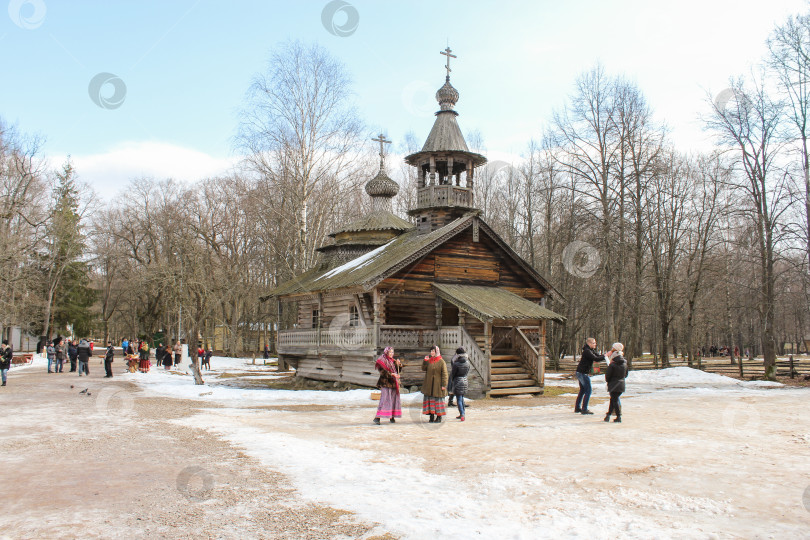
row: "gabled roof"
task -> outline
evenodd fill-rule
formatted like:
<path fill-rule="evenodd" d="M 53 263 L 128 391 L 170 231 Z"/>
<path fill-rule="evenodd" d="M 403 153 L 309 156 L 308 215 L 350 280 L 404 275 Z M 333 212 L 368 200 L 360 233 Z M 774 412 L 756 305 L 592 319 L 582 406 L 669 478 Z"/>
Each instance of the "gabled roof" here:
<path fill-rule="evenodd" d="M 448 240 L 471 226 L 474 219 L 479 222 L 481 230 L 488 236 L 517 264 L 533 279 L 550 294 L 562 299 L 562 295 L 544 278 L 515 252 L 479 217 L 477 210 L 468 213 L 445 226 L 428 233 L 420 234 L 414 229 L 402 234 L 376 249 L 337 267 L 327 270 L 316 268 L 294 278 L 271 291 L 265 298 L 312 293 L 344 288 L 361 287 L 365 290 L 370 290 L 380 282 L 404 268 Z"/>
<path fill-rule="evenodd" d="M 374 250 L 335 268 L 325 271 L 315 268 L 281 285 L 269 293 L 268 297 L 283 296 L 360 286 L 367 290 L 372 288 L 380 281 L 417 259 L 423 253 L 451 238 L 468 227 L 478 212 L 470 212 L 464 216 L 437 230 L 424 234 L 417 234 L 416 229 L 402 234 L 380 247 Z"/>
<path fill-rule="evenodd" d="M 440 297 L 456 306 L 461 310 L 483 321 L 491 321 L 495 319 L 526 320 L 548 319 L 563 322 L 565 318 L 533 302 L 504 289 L 497 287 L 434 283 L 433 286 Z"/>

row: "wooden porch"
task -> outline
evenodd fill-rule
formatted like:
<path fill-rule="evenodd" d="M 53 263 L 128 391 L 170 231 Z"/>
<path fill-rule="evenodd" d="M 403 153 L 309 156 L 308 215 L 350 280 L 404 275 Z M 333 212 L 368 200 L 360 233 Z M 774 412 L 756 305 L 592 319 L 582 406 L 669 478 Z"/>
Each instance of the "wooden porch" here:
<path fill-rule="evenodd" d="M 486 323 L 483 333 L 475 334 L 463 326 L 424 327 L 420 326 L 388 325 L 311 329 L 294 329 L 280 331 L 277 335 L 278 351 L 285 361 L 295 366 L 303 377 L 327 380 L 343 380 L 357 384 L 373 385 L 378 377 L 373 368 L 373 361 L 385 346 L 392 346 L 404 361 L 403 380 L 405 385 L 421 384 L 421 359 L 433 345 L 439 345 L 446 360 L 450 360 L 455 349 L 462 346 L 470 356 L 472 384 L 481 394 L 502 395 L 521 393 L 541 393 L 544 382 L 545 353 L 541 327 L 498 326 Z"/>

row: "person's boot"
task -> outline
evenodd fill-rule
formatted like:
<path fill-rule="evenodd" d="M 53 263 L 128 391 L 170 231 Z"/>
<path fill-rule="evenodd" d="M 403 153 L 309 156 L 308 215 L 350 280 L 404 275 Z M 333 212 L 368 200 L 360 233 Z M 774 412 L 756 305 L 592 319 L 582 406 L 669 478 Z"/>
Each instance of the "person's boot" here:
<path fill-rule="evenodd" d="M 610 416 L 611 416 L 609 412 L 608 415 L 607 413 L 604 419 L 605 422 L 609 422 L 610 420 Z"/>
<path fill-rule="evenodd" d="M 440 423 L 442 420 L 442 416 L 438 416 L 437 414 L 435 421 L 435 423 Z"/>
<path fill-rule="evenodd" d="M 380 419 L 379 417 L 375 417 L 373 421 L 374 424 L 379 425 L 380 425 Z"/>
<path fill-rule="evenodd" d="M 586 415 L 590 415 L 594 414 L 593 412 L 587 409 L 583 409 L 581 412 L 581 414 Z"/>
<path fill-rule="evenodd" d="M 1 386 L 6 386 L 6 381 L 3 381 Z"/>
<path fill-rule="evenodd" d="M 435 421 L 435 416 L 434 414 L 430 414 L 429 417 L 429 423 L 434 423 Z"/>
<path fill-rule="evenodd" d="M 617 416 L 614 420 L 614 423 L 621 423 L 622 419 L 621 421 L 621 416 Z"/>
<path fill-rule="evenodd" d="M 396 422 L 394 417 L 391 417 L 389 421 L 390 423 L 394 423 Z"/>
<path fill-rule="evenodd" d="M 581 413 L 582 411 L 581 407 L 575 407 L 575 408 L 574 412 L 577 413 Z"/>

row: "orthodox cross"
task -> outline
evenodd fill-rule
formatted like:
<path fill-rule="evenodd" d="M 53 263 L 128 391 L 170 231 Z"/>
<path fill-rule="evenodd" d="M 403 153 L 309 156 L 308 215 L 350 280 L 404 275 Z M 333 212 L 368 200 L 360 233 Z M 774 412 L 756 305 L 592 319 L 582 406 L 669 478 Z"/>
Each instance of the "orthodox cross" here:
<path fill-rule="evenodd" d="M 384 144 L 388 144 L 392 142 L 386 139 L 382 133 L 376 138 L 370 139 L 376 142 L 379 142 L 380 146 L 380 165 L 381 171 L 384 167 Z"/>
<path fill-rule="evenodd" d="M 450 71 L 451 73 L 450 62 L 450 58 L 457 58 L 457 56 L 452 54 L 451 50 L 448 46 L 444 51 L 440 51 L 440 54 L 445 55 L 447 58 L 446 66 L 447 74 L 447 78 L 449 81 Z"/>

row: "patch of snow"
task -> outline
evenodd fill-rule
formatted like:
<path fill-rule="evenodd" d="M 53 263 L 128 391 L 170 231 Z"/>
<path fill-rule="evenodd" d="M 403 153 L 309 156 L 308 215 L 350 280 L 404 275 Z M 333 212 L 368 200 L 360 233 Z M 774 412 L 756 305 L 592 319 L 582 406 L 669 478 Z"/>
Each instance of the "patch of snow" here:
<path fill-rule="evenodd" d="M 354 449 L 319 440 L 310 440 L 276 430 L 270 436 L 258 426 L 272 418 L 273 414 L 218 409 L 176 421 L 180 424 L 208 430 L 237 446 L 267 467 L 276 468 L 280 462 L 302 496 L 313 501 L 351 511 L 372 522 L 382 522 L 386 530 L 404 538 L 443 538 L 447 539 L 492 538 L 537 539 L 570 537 L 585 538 L 660 538 L 666 523 L 656 521 L 655 514 L 648 515 L 613 504 L 618 497 L 634 495 L 628 491 L 597 490 L 574 483 L 549 481 L 528 474 L 520 476 L 497 472 L 477 475 L 475 485 L 465 485 L 459 471 L 448 470 L 440 463 L 423 468 L 393 447 L 383 451 Z M 716 514 L 729 510 L 728 505 L 707 499 L 659 493 L 668 500 L 659 503 L 662 510 Z M 678 529 L 680 537 L 699 537 L 701 531 L 694 526 Z M 452 503 L 436 502 L 435 497 L 450 496 Z M 642 509 L 654 508 L 652 502 Z"/>
<path fill-rule="evenodd" d="M 380 253 L 385 250 L 386 247 L 392 240 L 387 243 L 361 256 L 351 260 L 331 270 L 320 277 L 316 281 L 328 278 L 348 270 L 360 268 L 368 264 Z"/>

